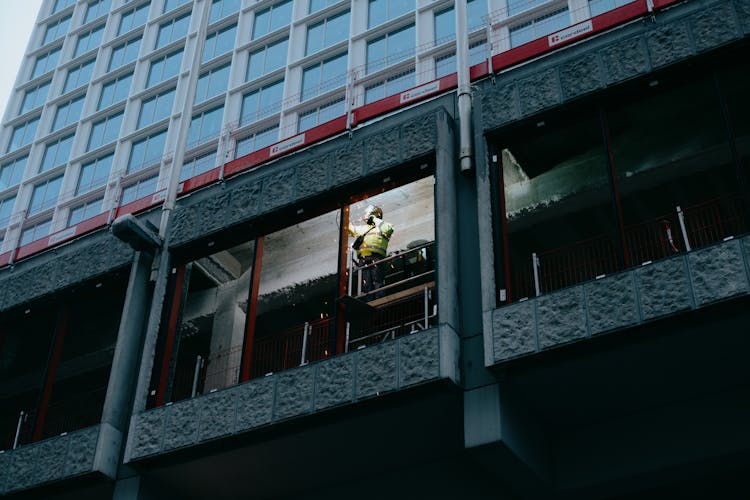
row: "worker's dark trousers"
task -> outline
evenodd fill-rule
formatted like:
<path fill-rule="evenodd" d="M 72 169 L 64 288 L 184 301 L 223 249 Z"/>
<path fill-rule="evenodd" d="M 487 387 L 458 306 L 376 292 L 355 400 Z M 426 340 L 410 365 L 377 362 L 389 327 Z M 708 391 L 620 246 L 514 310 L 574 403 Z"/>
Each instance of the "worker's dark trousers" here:
<path fill-rule="evenodd" d="M 371 265 L 383 258 L 379 256 L 371 255 L 372 256 L 361 257 L 359 260 L 359 266 L 363 268 L 361 273 L 362 281 L 361 292 L 364 293 L 370 292 L 383 286 L 383 271 L 380 265 Z"/>

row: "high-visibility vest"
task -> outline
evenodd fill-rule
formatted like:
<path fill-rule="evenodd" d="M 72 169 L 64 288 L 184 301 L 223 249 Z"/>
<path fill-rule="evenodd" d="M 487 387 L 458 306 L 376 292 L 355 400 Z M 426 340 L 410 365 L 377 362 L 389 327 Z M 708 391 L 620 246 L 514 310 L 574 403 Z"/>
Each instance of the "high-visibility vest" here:
<path fill-rule="evenodd" d="M 350 227 L 349 232 L 354 236 L 365 235 L 362 244 L 357 252 L 359 257 L 364 257 L 372 255 L 383 257 L 387 256 L 387 249 L 390 238 L 394 230 L 393 226 L 389 223 L 377 218 L 373 218 L 374 227 L 368 225 L 364 226 Z"/>

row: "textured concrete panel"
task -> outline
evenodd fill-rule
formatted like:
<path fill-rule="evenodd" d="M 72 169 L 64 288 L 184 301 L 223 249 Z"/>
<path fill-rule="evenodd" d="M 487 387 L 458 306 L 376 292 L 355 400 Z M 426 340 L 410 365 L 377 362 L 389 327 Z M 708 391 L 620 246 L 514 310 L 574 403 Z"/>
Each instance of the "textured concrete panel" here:
<path fill-rule="evenodd" d="M 396 352 L 397 342 L 388 342 L 386 343 L 368 347 L 357 352 L 357 397 L 362 398 L 397 389 Z"/>
<path fill-rule="evenodd" d="M 642 314 L 644 319 L 649 319 L 690 308 L 692 304 L 684 258 L 673 258 L 639 268 L 636 272 L 637 276 Z"/>
<path fill-rule="evenodd" d="M 558 81 L 557 72 L 553 69 L 549 69 L 538 73 L 519 82 L 519 91 L 521 110 L 524 115 L 528 115 L 549 107 L 559 104 L 561 101 L 560 87 Z"/>
<path fill-rule="evenodd" d="M 499 85 L 491 84 L 489 79 L 482 84 L 482 92 L 481 96 L 482 108 L 482 118 L 486 129 L 494 128 L 519 118 L 520 114 L 517 96 L 517 88 L 515 84 Z"/>
<path fill-rule="evenodd" d="M 720 2 L 714 4 L 710 7 L 695 14 L 690 18 L 690 25 L 697 50 L 702 51 L 724 44 L 732 40 L 738 36 L 738 31 L 737 20 L 729 2 Z"/>
<path fill-rule="evenodd" d="M 684 58 L 691 54 L 690 40 L 688 28 L 686 22 L 676 22 L 664 26 L 648 33 L 646 37 L 652 64 L 655 67 L 662 66 Z"/>
<path fill-rule="evenodd" d="M 394 146 L 400 143 L 399 128 L 393 128 L 380 134 L 376 134 L 366 139 L 365 143 L 366 151 L 367 171 L 376 171 L 396 164 L 400 162 L 399 148 Z"/>
<path fill-rule="evenodd" d="M 281 373 L 277 376 L 277 393 L 275 413 L 274 417 L 278 420 L 312 412 L 313 408 L 313 389 L 314 369 L 310 366 L 298 368 Z"/>
<path fill-rule="evenodd" d="M 45 440 L 38 444 L 37 459 L 38 459 L 36 473 L 35 484 L 39 484 L 61 478 L 65 472 L 66 458 L 70 436 L 66 435 Z"/>
<path fill-rule="evenodd" d="M 354 354 L 348 354 L 331 358 L 317 365 L 317 377 L 315 387 L 315 409 L 319 410 L 351 401 L 354 394 Z"/>
<path fill-rule="evenodd" d="M 62 288 L 83 281 L 92 277 L 104 274 L 110 270 L 128 265 L 132 261 L 133 251 L 131 247 L 109 233 L 105 233 L 106 237 L 97 238 L 95 242 L 85 246 L 71 245 L 72 253 L 64 252 L 54 261 L 58 267 L 57 279 L 54 284 L 56 288 Z"/>
<path fill-rule="evenodd" d="M 237 399 L 237 409 L 236 430 L 241 431 L 262 425 L 271 423 L 273 415 L 273 407 L 275 384 L 275 377 L 267 377 L 243 384 L 237 387 L 236 395 Z"/>
<path fill-rule="evenodd" d="M 738 18 L 743 31 L 747 34 L 750 33 L 750 0 L 734 0 L 734 3 Z"/>
<path fill-rule="evenodd" d="M 596 54 L 587 54 L 562 66 L 560 70 L 560 75 L 561 83 L 565 97 L 570 99 L 595 90 L 603 86 L 602 72 L 600 70 L 598 58 Z"/>
<path fill-rule="evenodd" d="M 7 309 L 50 293 L 56 289 L 54 284 L 57 280 L 58 267 L 55 262 L 51 261 L 30 267 L 20 267 L 9 273 L 5 273 L 4 278 L 0 283 L 1 287 L 14 292 L 6 294 L 4 303 L 1 305 L 2 309 Z M 43 277 L 48 279 L 41 279 Z"/>
<path fill-rule="evenodd" d="M 750 236 L 747 236 L 741 240 L 741 244 L 743 249 L 743 251 L 745 258 L 746 266 L 750 265 Z M 750 272 L 750 268 L 747 268 L 747 271 Z"/>
<path fill-rule="evenodd" d="M 189 445 L 196 443 L 199 435 L 200 413 L 202 398 L 197 398 L 179 402 L 167 407 L 164 437 L 164 450 L 169 450 Z"/>
<path fill-rule="evenodd" d="M 7 452 L 0 452 L 0 495 L 3 495 L 7 491 L 7 487 L 8 475 L 11 463 L 11 454 Z"/>
<path fill-rule="evenodd" d="M 236 412 L 236 390 L 231 389 L 216 392 L 200 398 L 202 407 L 200 425 L 200 440 L 210 439 L 229 434 L 233 432 L 235 414 Z"/>
<path fill-rule="evenodd" d="M 93 470 L 99 432 L 100 426 L 96 425 L 74 433 L 69 435 L 70 441 L 68 448 L 68 455 L 65 473 L 66 476 L 82 474 Z"/>
<path fill-rule="evenodd" d="M 134 423 L 132 427 L 130 458 L 134 459 L 150 455 L 159 452 L 162 448 L 162 444 L 164 431 L 163 421 L 165 414 L 166 407 L 162 407 L 138 414 L 134 418 Z"/>
<path fill-rule="evenodd" d="M 297 168 L 297 193 L 301 198 L 317 194 L 329 188 L 330 155 L 324 155 L 311 161 L 304 163 Z"/>
<path fill-rule="evenodd" d="M 334 185 L 340 185 L 357 178 L 362 175 L 363 167 L 363 144 L 359 141 L 357 142 L 351 141 L 347 146 L 336 150 L 333 155 L 333 167 L 332 177 Z"/>
<path fill-rule="evenodd" d="M 216 214 L 211 215 L 223 221 L 223 227 L 229 224 L 241 222 L 246 220 L 258 214 L 260 204 L 261 190 L 260 182 L 252 182 L 232 188 L 230 202 L 228 214 L 224 214 L 220 212 Z"/>
<path fill-rule="evenodd" d="M 496 309 L 492 314 L 493 330 L 493 358 L 496 362 L 512 358 L 521 355 L 535 352 L 537 347 L 536 334 L 536 321 L 534 305 L 534 301 L 525 301 Z"/>
<path fill-rule="evenodd" d="M 608 83 L 613 83 L 628 79 L 646 72 L 649 68 L 649 64 L 645 44 L 641 38 L 633 38 L 610 45 L 601 50 L 601 56 Z"/>
<path fill-rule="evenodd" d="M 702 305 L 736 295 L 749 292 L 748 281 L 742 256 L 740 241 L 734 240 L 729 242 L 692 252 L 688 256 L 694 293 L 698 305 Z"/>
<path fill-rule="evenodd" d="M 634 281 L 632 273 L 623 273 L 618 275 L 605 278 L 586 284 L 587 309 L 590 331 L 594 334 L 635 324 L 639 321 Z"/>
<path fill-rule="evenodd" d="M 222 228 L 227 224 L 225 218 L 230 204 L 231 196 L 229 191 L 224 190 L 224 186 L 213 189 L 212 196 L 191 205 L 185 206 L 177 205 L 172 215 L 171 243 L 177 244 L 192 240 L 202 235 L 216 231 Z"/>
<path fill-rule="evenodd" d="M 403 159 L 405 160 L 423 155 L 433 151 L 436 147 L 437 137 L 436 114 L 429 116 L 421 117 L 404 125 L 402 129 L 402 139 L 401 143 Z"/>
<path fill-rule="evenodd" d="M 545 348 L 569 342 L 585 337 L 587 332 L 583 292 L 583 287 L 575 287 L 566 290 L 541 296 L 537 300 L 538 328 L 540 347 Z"/>
<path fill-rule="evenodd" d="M 268 177 L 263 180 L 263 188 L 261 200 L 261 211 L 269 211 L 280 206 L 286 205 L 292 201 L 294 196 L 295 176 L 294 169 L 289 168 L 276 173 Z"/>
<path fill-rule="evenodd" d="M 437 328 L 429 331 L 416 333 L 399 339 L 400 356 L 399 354 L 400 387 L 406 386 L 439 378 L 440 356 Z"/>
<path fill-rule="evenodd" d="M 12 452 L 12 459 L 8 476 L 7 490 L 10 491 L 29 488 L 35 484 L 36 480 L 35 466 L 37 462 L 39 446 L 35 445 L 29 445 L 20 447 Z"/>

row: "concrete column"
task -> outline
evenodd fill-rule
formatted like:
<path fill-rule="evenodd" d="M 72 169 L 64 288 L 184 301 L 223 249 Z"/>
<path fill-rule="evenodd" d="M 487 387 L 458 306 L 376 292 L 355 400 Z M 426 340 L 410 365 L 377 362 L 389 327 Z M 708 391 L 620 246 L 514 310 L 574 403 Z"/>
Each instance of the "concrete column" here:
<path fill-rule="evenodd" d="M 133 399 L 133 392 L 138 372 L 144 326 L 146 322 L 149 300 L 149 276 L 152 257 L 144 252 L 135 252 L 131 269 L 113 359 L 102 415 L 100 432 L 95 459 L 95 468 L 105 471 L 114 477 L 119 461 L 123 439 L 126 432 Z"/>
<path fill-rule="evenodd" d="M 459 167 L 456 161 L 455 138 L 449 115 L 445 112 L 439 112 L 437 118 L 437 142 L 435 175 L 436 179 L 435 196 L 435 221 L 437 245 L 437 289 L 440 325 L 445 324 L 458 333 L 459 326 L 458 303 L 456 299 L 458 295 L 458 236 L 457 225 L 456 172 Z"/>

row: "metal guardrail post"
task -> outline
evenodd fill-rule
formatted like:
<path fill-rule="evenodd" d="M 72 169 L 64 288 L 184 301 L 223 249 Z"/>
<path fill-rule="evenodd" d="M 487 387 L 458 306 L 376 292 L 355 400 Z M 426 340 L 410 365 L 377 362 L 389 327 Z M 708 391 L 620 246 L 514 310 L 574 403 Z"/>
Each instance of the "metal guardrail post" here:
<path fill-rule="evenodd" d="M 358 266 L 357 273 L 357 296 L 361 295 L 362 293 L 361 289 L 362 287 L 362 268 Z"/>
<path fill-rule="evenodd" d="M 303 339 L 302 346 L 301 361 L 300 366 L 306 365 L 306 354 L 307 348 L 308 338 L 310 327 L 309 322 L 306 322 L 303 329 Z"/>
<path fill-rule="evenodd" d="M 14 438 L 13 449 L 16 449 L 18 447 L 18 443 L 20 435 L 21 427 L 26 415 L 26 413 L 22 410 L 19 415 L 16 432 Z"/>
<path fill-rule="evenodd" d="M 685 246 L 687 252 L 691 251 L 691 245 L 690 245 L 686 229 L 684 214 L 680 206 L 677 206 L 676 209 L 679 222 Z"/>
<path fill-rule="evenodd" d="M 352 291 L 353 269 L 353 256 L 352 256 L 349 261 L 348 270 L 348 286 L 347 291 L 348 295 L 352 296 Z"/>
<path fill-rule="evenodd" d="M 429 327 L 429 291 L 427 286 L 425 286 L 424 291 L 424 328 L 426 331 Z"/>
<path fill-rule="evenodd" d="M 539 269 L 539 261 L 538 257 L 536 253 L 532 253 L 532 260 L 534 279 L 535 290 L 536 296 L 540 296 L 540 292 Z"/>
<path fill-rule="evenodd" d="M 346 354 L 349 350 L 350 332 L 350 323 L 346 321 L 345 336 L 345 346 L 344 351 Z"/>
<path fill-rule="evenodd" d="M 194 370 L 194 374 L 191 395 L 191 397 L 195 397 L 197 394 L 198 382 L 199 378 L 199 374 L 203 364 L 203 360 L 201 356 L 197 354 Z"/>

